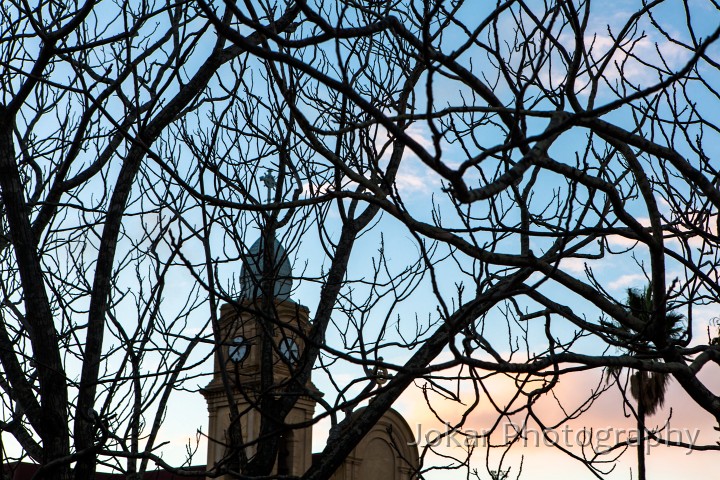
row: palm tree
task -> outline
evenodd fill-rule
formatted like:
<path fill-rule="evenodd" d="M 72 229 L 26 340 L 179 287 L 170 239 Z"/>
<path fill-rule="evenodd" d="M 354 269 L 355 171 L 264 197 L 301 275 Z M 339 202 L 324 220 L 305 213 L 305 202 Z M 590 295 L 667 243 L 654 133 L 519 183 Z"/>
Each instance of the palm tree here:
<path fill-rule="evenodd" d="M 630 393 L 637 403 L 637 421 L 638 441 L 637 445 L 638 465 L 638 480 L 646 480 L 645 457 L 645 417 L 651 415 L 664 405 L 666 393 L 670 378 L 668 374 L 656 372 L 651 372 L 639 370 L 630 375 Z M 635 355 L 640 351 L 646 350 L 651 341 L 647 333 L 650 328 L 653 315 L 652 285 L 648 285 L 644 290 L 633 288 L 627 289 L 626 309 L 645 326 L 637 330 L 614 321 L 612 327 L 622 330 L 628 335 L 622 335 L 622 341 L 627 342 L 625 349 L 630 355 Z M 682 330 L 682 321 L 684 316 L 676 312 L 667 311 L 664 332 L 665 339 L 670 340 L 677 338 Z M 617 377 L 619 369 L 610 367 L 607 373 Z"/>

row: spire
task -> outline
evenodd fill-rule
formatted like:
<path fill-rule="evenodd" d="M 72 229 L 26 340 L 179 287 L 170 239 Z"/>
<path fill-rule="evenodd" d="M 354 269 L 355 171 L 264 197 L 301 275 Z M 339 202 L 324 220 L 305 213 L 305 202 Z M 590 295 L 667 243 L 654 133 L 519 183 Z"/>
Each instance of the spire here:
<path fill-rule="evenodd" d="M 240 294 L 240 300 L 254 300 L 262 295 L 261 285 L 264 266 L 264 242 L 262 236 L 251 246 L 241 271 L 240 282 L 241 289 Z M 278 240 L 273 237 L 273 263 L 270 274 L 273 278 L 272 296 L 279 301 L 289 300 L 292 287 L 292 268 L 287 253 Z"/>

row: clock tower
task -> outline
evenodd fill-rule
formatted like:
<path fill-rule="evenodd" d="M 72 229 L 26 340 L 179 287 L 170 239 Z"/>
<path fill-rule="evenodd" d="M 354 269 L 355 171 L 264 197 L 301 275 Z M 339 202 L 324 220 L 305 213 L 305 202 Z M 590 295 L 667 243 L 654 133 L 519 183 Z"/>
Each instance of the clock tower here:
<path fill-rule="evenodd" d="M 236 406 L 246 456 L 249 460 L 255 455 L 262 419 L 269 420 L 276 412 L 262 412 L 261 394 L 279 396 L 293 379 L 294 369 L 304 348 L 304 340 L 310 329 L 308 309 L 290 298 L 292 283 L 292 269 L 286 252 L 278 240 L 272 239 L 271 252 L 265 252 L 262 236 L 250 249 L 241 273 L 241 292 L 238 301 L 222 305 L 216 339 L 213 378 L 203 391 L 208 405 L 209 418 L 208 439 L 208 468 L 228 464 L 231 442 L 229 434 L 233 415 L 232 405 Z M 310 467 L 312 460 L 312 430 L 310 426 L 316 402 L 309 395 L 299 397 L 293 408 L 284 419 L 273 419 L 278 425 L 279 448 L 272 473 L 280 475 L 301 475 Z M 307 392 L 313 396 L 319 393 L 308 380 Z M 272 298 L 262 298 L 263 285 Z M 265 269 L 265 260 L 273 258 L 272 265 Z M 265 368 L 268 361 L 272 363 L 272 368 Z"/>

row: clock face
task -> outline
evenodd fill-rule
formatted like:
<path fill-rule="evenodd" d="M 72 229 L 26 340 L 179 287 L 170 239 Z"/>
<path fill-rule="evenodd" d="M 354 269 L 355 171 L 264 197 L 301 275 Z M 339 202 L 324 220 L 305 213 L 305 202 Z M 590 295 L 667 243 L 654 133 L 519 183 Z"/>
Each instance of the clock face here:
<path fill-rule="evenodd" d="M 279 347 L 279 351 L 282 356 L 286 361 L 296 363 L 299 359 L 299 348 L 297 344 L 294 340 L 289 338 L 285 338 L 280 342 Z"/>
<path fill-rule="evenodd" d="M 229 348 L 228 353 L 231 360 L 236 363 L 240 363 L 248 356 L 249 352 L 249 345 L 247 341 L 244 337 L 240 336 L 233 339 L 233 344 Z"/>

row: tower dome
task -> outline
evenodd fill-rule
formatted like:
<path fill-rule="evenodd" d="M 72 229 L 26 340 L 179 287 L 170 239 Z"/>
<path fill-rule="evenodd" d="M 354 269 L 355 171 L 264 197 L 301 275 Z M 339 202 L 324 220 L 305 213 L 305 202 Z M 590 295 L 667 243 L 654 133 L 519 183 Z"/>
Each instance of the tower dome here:
<path fill-rule="evenodd" d="M 240 300 L 254 300 L 262 295 L 261 289 L 265 258 L 263 237 L 261 236 L 250 248 L 241 271 L 240 282 Z M 289 300 L 292 287 L 292 268 L 287 253 L 278 240 L 273 237 L 273 246 L 272 250 L 273 264 L 269 271 L 272 278 L 272 297 L 280 301 Z"/>

